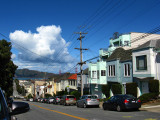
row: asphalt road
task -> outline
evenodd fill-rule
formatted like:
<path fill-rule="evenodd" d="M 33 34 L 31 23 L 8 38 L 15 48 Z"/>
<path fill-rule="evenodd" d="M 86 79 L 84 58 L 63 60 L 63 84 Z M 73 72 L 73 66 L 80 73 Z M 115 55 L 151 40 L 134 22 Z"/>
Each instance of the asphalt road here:
<path fill-rule="evenodd" d="M 75 106 L 68 106 L 58 105 L 48 104 L 33 102 L 29 102 L 31 110 L 27 112 L 22 114 L 17 115 L 15 116 L 19 119 L 17 120 L 160 120 L 160 113 L 150 112 L 144 110 L 136 111 L 127 111 L 123 112 L 111 111 L 106 110 L 105 112 L 102 108 L 78 108 Z"/>

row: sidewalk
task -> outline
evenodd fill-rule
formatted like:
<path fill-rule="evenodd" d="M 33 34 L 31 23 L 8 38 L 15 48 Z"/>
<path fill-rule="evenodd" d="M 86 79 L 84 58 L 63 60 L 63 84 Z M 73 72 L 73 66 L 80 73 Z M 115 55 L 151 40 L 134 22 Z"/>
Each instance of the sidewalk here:
<path fill-rule="evenodd" d="M 142 104 L 141 108 L 140 109 L 140 110 L 144 110 L 152 112 L 156 112 L 160 113 L 160 99 L 156 101 L 152 101 L 148 103 Z"/>

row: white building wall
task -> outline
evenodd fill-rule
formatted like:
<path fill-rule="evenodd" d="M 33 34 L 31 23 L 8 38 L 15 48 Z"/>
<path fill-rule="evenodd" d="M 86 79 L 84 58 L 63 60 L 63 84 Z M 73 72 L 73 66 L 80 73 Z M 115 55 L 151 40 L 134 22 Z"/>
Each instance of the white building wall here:
<path fill-rule="evenodd" d="M 156 74 L 156 59 L 155 61 L 156 56 L 154 50 L 153 52 L 153 48 L 150 48 L 150 69 L 151 67 L 150 71 L 151 69 L 151 74 Z"/>
<path fill-rule="evenodd" d="M 135 52 L 132 53 L 133 67 L 133 77 L 135 73 L 136 74 L 140 74 L 138 75 L 147 74 L 151 74 L 151 67 L 152 68 L 153 71 L 155 72 L 151 66 L 151 59 L 153 62 L 153 58 L 149 58 L 152 57 L 150 55 L 151 51 L 149 50 L 145 50 L 141 51 Z M 147 70 L 141 71 L 137 71 L 136 68 L 136 56 L 142 56 L 143 55 L 147 55 Z"/>
<path fill-rule="evenodd" d="M 155 59 L 156 63 L 155 64 L 155 68 L 156 70 L 155 69 L 156 73 L 155 79 L 156 79 L 160 80 L 160 53 L 155 53 Z"/>
<path fill-rule="evenodd" d="M 138 46 L 143 44 L 150 40 L 156 40 L 160 38 L 160 34 L 155 34 L 141 33 L 131 32 L 130 39 L 131 37 L 131 48 L 135 48 L 138 47 Z M 140 37 L 143 35 L 150 35 L 146 37 L 140 39 Z M 136 40 L 136 42 L 132 42 L 135 41 Z"/>

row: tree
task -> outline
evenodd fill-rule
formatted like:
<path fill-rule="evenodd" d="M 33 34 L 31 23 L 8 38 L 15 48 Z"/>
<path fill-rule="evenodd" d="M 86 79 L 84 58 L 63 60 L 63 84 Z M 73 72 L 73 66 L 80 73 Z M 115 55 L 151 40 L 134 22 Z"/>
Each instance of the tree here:
<path fill-rule="evenodd" d="M 7 42 L 6 40 L 0 40 L 0 62 L 1 60 L 0 65 L 0 85 L 1 89 L 5 91 L 7 97 L 11 96 L 13 92 L 13 79 L 15 72 L 17 68 L 17 67 L 13 62 L 11 59 L 11 54 L 12 56 L 11 49 L 12 47 L 11 42 Z"/>

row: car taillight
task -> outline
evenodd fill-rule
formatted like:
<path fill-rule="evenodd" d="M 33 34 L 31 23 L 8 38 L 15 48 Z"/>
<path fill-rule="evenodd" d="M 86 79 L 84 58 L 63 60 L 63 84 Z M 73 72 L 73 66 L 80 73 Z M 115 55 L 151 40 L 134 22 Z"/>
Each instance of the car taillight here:
<path fill-rule="evenodd" d="M 129 100 L 125 99 L 124 102 L 125 103 L 129 103 Z"/>
<path fill-rule="evenodd" d="M 90 101 L 92 99 L 87 99 L 87 101 Z"/>
<path fill-rule="evenodd" d="M 66 100 L 69 100 L 69 98 L 66 98 Z"/>
<path fill-rule="evenodd" d="M 139 100 L 138 98 L 138 102 L 141 102 L 140 98 Z"/>
<path fill-rule="evenodd" d="M 76 98 L 73 99 L 76 100 Z"/>

